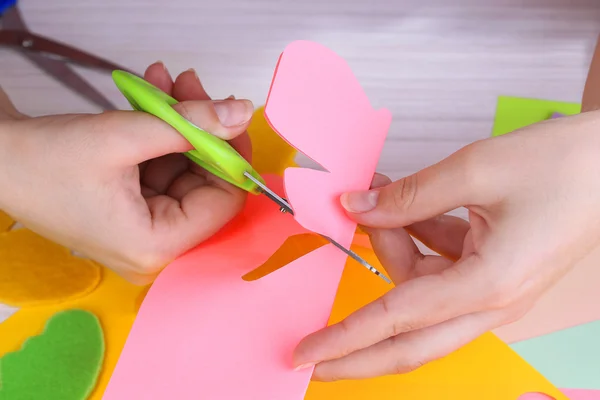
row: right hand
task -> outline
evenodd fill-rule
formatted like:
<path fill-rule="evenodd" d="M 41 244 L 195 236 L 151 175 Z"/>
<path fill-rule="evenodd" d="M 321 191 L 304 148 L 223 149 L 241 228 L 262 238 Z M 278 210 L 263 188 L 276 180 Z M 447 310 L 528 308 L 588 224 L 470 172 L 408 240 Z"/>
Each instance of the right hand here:
<path fill-rule="evenodd" d="M 134 283 L 145 284 L 151 282 L 165 265 L 183 253 L 215 234 L 243 208 L 246 192 L 214 176 L 187 159 L 182 153 L 193 148 L 182 135 L 158 118 L 142 112 L 128 111 L 113 111 L 100 114 L 62 115 L 28 118 L 20 115 L 4 101 L 5 120 L 0 122 L 0 207 L 26 227 L 54 241 L 79 252 L 113 269 Z M 243 155 L 249 159 L 251 152 L 250 140 L 245 131 L 253 114 L 253 105 L 247 100 L 230 99 L 211 101 L 193 70 L 186 71 L 173 80 L 161 63 L 148 67 L 144 78 L 180 101 L 174 108 L 192 123 L 230 142 Z"/>

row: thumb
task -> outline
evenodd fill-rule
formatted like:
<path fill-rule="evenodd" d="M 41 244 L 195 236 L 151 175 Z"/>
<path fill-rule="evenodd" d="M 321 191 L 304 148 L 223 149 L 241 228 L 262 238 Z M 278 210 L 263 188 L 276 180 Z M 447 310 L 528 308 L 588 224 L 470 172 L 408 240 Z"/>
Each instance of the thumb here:
<path fill-rule="evenodd" d="M 128 114 L 130 118 L 129 123 L 125 123 L 122 112 L 106 113 L 99 116 L 104 119 L 102 126 L 106 134 L 112 136 L 112 140 L 105 141 L 111 146 L 112 155 L 117 153 L 123 161 L 129 164 L 134 164 L 162 156 L 167 154 L 184 152 L 192 149 L 190 143 L 178 132 L 165 122 L 153 116 L 143 113 L 134 112 Z M 253 113 L 253 104 L 247 100 L 232 100 L 197 100 L 181 102 L 172 107 L 180 114 L 191 123 L 208 132 L 225 140 L 233 139 L 243 133 L 248 126 Z"/>
<path fill-rule="evenodd" d="M 486 164 L 480 165 L 476 160 L 482 160 L 485 164 L 485 157 L 481 157 L 478 142 L 462 149 L 440 162 L 411 175 L 380 188 L 375 188 L 368 191 L 344 193 L 341 197 L 341 203 L 353 219 L 361 225 L 380 228 L 389 228 L 402 227 L 440 215 L 462 206 L 469 205 L 481 204 L 488 188 L 482 187 L 484 180 L 479 178 L 484 172 Z"/>

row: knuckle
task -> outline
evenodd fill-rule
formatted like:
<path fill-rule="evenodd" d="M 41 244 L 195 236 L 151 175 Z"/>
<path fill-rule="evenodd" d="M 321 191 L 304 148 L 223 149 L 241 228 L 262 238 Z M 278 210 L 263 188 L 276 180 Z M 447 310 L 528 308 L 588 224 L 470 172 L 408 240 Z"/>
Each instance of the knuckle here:
<path fill-rule="evenodd" d="M 418 181 L 417 174 L 413 174 L 398 181 L 393 185 L 392 192 L 392 198 L 394 207 L 401 211 L 406 211 L 410 209 L 413 205 L 415 201 L 417 195 Z"/>
<path fill-rule="evenodd" d="M 392 321 L 389 325 L 389 330 L 386 334 L 387 337 L 395 337 L 402 333 L 411 331 L 415 329 L 415 325 L 410 320 L 399 318 L 396 314 L 394 305 L 391 296 L 383 296 L 377 300 L 378 303 L 383 312 L 383 319 L 386 321 Z"/>
<path fill-rule="evenodd" d="M 395 362 L 392 370 L 393 374 L 405 374 L 417 370 L 423 366 L 427 363 L 424 358 L 412 355 L 408 355 L 408 357 L 399 357 Z"/>

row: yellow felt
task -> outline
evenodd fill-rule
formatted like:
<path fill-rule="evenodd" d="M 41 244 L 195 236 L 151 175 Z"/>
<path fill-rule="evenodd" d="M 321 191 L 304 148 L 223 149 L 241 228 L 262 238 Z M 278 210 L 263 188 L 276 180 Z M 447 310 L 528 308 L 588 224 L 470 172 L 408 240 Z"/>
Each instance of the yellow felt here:
<path fill-rule="evenodd" d="M 112 373 L 138 310 L 140 299 L 146 288 L 130 284 L 110 270 L 103 268 L 101 272 L 102 280 L 95 290 L 86 296 L 65 303 L 22 308 L 0 325 L 0 357 L 7 352 L 18 350 L 25 339 L 41 333 L 47 320 L 56 313 L 62 310 L 75 308 L 89 311 L 96 315 L 99 319 L 105 334 L 106 352 L 102 370 L 98 379 L 96 387 L 89 400 L 100 400 Z"/>
<path fill-rule="evenodd" d="M 281 176 L 286 168 L 298 166 L 294 161 L 297 151 L 277 134 L 269 125 L 264 116 L 264 107 L 261 107 L 255 112 L 248 130 L 249 135 L 252 142 L 252 165 L 259 174 L 273 174 Z"/>
<path fill-rule="evenodd" d="M 332 399 L 359 400 L 369 399 L 386 400 L 408 399 L 413 400 L 501 400 L 516 399 L 521 395 L 528 392 L 539 392 L 548 394 L 558 400 L 568 400 L 563 394 L 492 333 L 488 333 L 458 351 L 443 359 L 429 364 L 411 373 L 384 377 L 374 379 L 328 383 L 311 382 L 305 400 L 328 400 Z M 354 262 L 348 260 L 330 318 L 331 323 L 338 322 L 355 310 L 383 295 L 391 287 L 381 280 L 369 275 L 370 273 Z M 383 269 L 374 255 L 373 251 L 356 244 L 352 249 L 377 268 Z"/>
<path fill-rule="evenodd" d="M 1 210 L 0 211 L 0 232 L 5 232 L 9 230 L 10 228 L 15 222 L 10 216 Z"/>
<path fill-rule="evenodd" d="M 94 262 L 72 255 L 68 249 L 58 245 L 38 235 L 27 229 L 18 229 L 8 232 L 0 233 L 0 303 L 21 307 L 66 301 L 87 294 L 97 286 L 100 280 L 100 267 Z"/>

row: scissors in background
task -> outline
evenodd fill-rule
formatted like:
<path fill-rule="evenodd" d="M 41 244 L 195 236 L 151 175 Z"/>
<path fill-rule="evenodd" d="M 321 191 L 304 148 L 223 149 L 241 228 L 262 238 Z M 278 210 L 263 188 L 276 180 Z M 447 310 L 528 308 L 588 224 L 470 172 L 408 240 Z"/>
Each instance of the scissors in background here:
<path fill-rule="evenodd" d="M 281 211 L 293 215 L 294 213 L 289 203 L 266 186 L 264 179 L 259 175 L 246 159 L 242 156 L 226 141 L 216 137 L 192 124 L 171 107 L 177 104 L 176 100 L 140 77 L 124 71 L 115 70 L 112 77 L 119 89 L 135 110 L 146 112 L 159 118 L 170 125 L 187 139 L 195 149 L 184 154 L 191 160 L 208 171 L 234 185 L 255 195 L 263 194 L 278 205 Z M 354 252 L 346 248 L 331 238 L 324 235 L 320 235 L 353 259 L 390 284 L 392 282 L 383 274 Z"/>
<path fill-rule="evenodd" d="M 75 92 L 81 95 L 104 110 L 114 110 L 118 108 L 71 68 L 67 63 L 72 63 L 109 72 L 116 70 L 128 70 L 120 66 L 81 50 L 31 32 L 26 26 L 17 6 L 17 0 L 0 0 L 0 20 L 1 24 L 0 35 L 0 45 L 15 49 L 41 69 Z"/>

